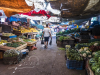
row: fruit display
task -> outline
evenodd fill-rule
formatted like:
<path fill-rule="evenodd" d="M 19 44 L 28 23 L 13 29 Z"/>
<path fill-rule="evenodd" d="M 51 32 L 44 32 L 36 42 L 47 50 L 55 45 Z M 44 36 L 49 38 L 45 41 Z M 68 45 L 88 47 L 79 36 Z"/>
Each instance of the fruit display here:
<path fill-rule="evenodd" d="M 16 34 L 8 33 L 2 33 L 2 36 L 14 36 Z"/>
<path fill-rule="evenodd" d="M 69 48 L 69 49 L 66 50 L 66 54 L 68 59 L 71 60 L 75 60 L 80 61 L 84 59 L 79 55 L 79 52 L 78 54 L 77 50 Z"/>
<path fill-rule="evenodd" d="M 27 33 L 34 32 L 38 32 L 36 29 L 32 28 L 25 29 L 24 27 L 21 27 L 20 30 L 18 30 L 14 28 L 13 29 L 13 30 L 20 31 L 22 32 L 20 33 Z"/>
<path fill-rule="evenodd" d="M 15 47 L 16 48 L 24 44 L 23 42 L 17 42 L 13 43 L 7 43 L 6 46 L 11 47 Z"/>
<path fill-rule="evenodd" d="M 0 43 L 0 45 L 3 45 L 3 43 L 7 43 L 7 41 L 5 40 L 1 40 Z"/>
<path fill-rule="evenodd" d="M 78 51 L 81 56 L 86 58 L 87 57 L 91 58 L 92 56 L 92 55 L 91 51 L 89 47 L 82 47 L 82 48 L 78 50 Z"/>
<path fill-rule="evenodd" d="M 94 55 L 93 58 L 92 57 L 89 61 L 89 64 L 92 70 L 95 74 L 96 75 L 100 75 L 100 51 L 98 51 L 93 54 Z"/>

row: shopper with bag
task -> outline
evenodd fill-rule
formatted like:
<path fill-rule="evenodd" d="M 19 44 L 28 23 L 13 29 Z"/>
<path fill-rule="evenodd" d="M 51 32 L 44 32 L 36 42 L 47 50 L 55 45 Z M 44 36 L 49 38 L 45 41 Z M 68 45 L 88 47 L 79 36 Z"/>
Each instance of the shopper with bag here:
<path fill-rule="evenodd" d="M 42 37 L 42 39 L 44 35 L 44 42 L 45 48 L 47 48 L 49 39 L 50 36 L 52 39 L 50 28 L 49 29 L 48 24 L 46 24 L 46 28 L 44 28 Z"/>

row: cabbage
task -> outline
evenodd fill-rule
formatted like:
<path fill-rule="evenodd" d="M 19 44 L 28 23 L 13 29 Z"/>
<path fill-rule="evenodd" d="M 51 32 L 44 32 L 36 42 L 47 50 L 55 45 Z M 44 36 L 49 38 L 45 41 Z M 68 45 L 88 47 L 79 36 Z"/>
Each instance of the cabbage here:
<path fill-rule="evenodd" d="M 98 60 L 99 56 L 100 58 L 100 53 L 96 52 L 94 56 L 95 60 Z"/>
<path fill-rule="evenodd" d="M 97 68 L 95 71 L 95 75 L 100 75 L 100 68 Z"/>
<path fill-rule="evenodd" d="M 92 65 L 93 63 L 97 63 L 97 61 L 93 58 L 92 58 L 89 60 L 89 64 Z"/>

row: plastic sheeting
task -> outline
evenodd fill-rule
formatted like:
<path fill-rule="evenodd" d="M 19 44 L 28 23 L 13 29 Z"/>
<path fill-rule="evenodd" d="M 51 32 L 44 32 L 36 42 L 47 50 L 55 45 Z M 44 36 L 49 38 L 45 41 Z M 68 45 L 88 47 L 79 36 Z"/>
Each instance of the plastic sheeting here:
<path fill-rule="evenodd" d="M 7 20 L 8 21 L 10 22 L 15 21 L 15 22 L 20 21 L 20 18 L 12 17 L 8 17 Z"/>

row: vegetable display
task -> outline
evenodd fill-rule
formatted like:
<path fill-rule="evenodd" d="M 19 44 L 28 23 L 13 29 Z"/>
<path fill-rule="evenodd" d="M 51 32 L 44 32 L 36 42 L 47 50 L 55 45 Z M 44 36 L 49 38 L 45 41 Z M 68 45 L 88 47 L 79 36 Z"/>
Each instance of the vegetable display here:
<path fill-rule="evenodd" d="M 16 34 L 8 33 L 2 33 L 3 36 L 14 36 Z"/>
<path fill-rule="evenodd" d="M 100 75 L 100 51 L 98 51 L 92 54 L 94 55 L 93 58 L 92 57 L 89 61 L 89 65 L 90 65 L 92 70 L 95 74 L 96 75 Z"/>
<path fill-rule="evenodd" d="M 18 54 L 20 53 L 16 50 L 9 50 L 5 51 L 3 56 L 4 58 L 8 57 L 12 57 L 20 55 Z"/>
<path fill-rule="evenodd" d="M 77 51 L 81 54 L 80 55 L 86 58 L 86 57 L 90 57 L 88 58 L 92 57 L 92 55 L 91 50 L 87 47 L 83 47 Z"/>
<path fill-rule="evenodd" d="M 27 42 L 32 42 L 36 40 L 34 39 L 25 39 L 22 41 Z"/>
<path fill-rule="evenodd" d="M 1 46 L 3 43 L 7 43 L 7 41 L 5 40 L 1 40 L 0 43 Z"/>
<path fill-rule="evenodd" d="M 6 46 L 11 47 L 15 47 L 15 48 L 20 46 L 24 44 L 23 42 L 17 42 L 15 43 L 7 43 Z"/>
<path fill-rule="evenodd" d="M 79 55 L 79 52 L 78 54 L 77 50 L 69 48 L 69 49 L 66 50 L 66 54 L 68 59 L 71 60 L 75 60 L 80 61 L 84 59 Z"/>
<path fill-rule="evenodd" d="M 60 36 L 59 39 L 61 42 L 64 38 L 64 36 Z"/>

